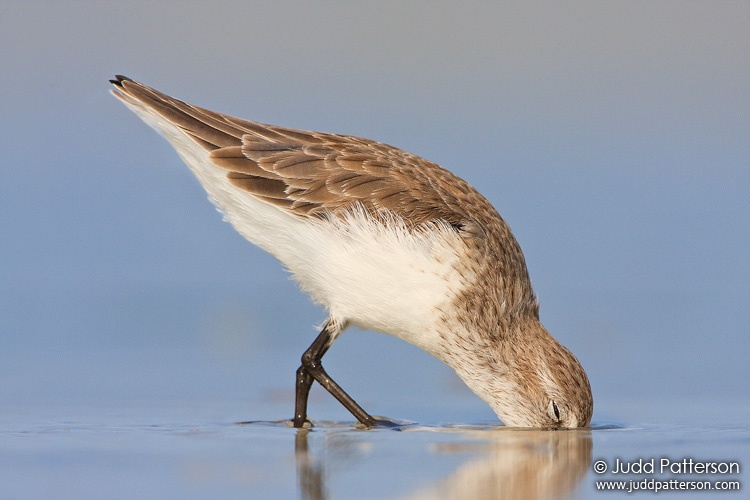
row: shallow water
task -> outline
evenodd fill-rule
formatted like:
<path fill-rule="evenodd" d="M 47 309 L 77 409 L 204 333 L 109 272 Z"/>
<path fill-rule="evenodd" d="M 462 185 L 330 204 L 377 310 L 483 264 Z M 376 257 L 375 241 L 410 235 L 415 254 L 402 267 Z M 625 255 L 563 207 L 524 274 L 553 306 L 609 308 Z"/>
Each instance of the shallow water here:
<path fill-rule="evenodd" d="M 424 425 L 402 421 L 395 428 L 364 430 L 350 422 L 317 421 L 311 429 L 293 429 L 287 421 L 226 422 L 206 420 L 206 408 L 174 407 L 157 418 L 145 419 L 146 409 L 94 414 L 91 409 L 68 409 L 41 419 L 38 411 L 5 412 L 0 428 L 0 498 L 255 498 L 446 498 L 593 498 L 605 494 L 596 490 L 595 481 L 603 479 L 643 480 L 658 479 L 742 481 L 746 473 L 704 476 L 681 474 L 595 474 L 593 464 L 602 459 L 612 467 L 616 458 L 628 462 L 669 457 L 675 461 L 684 459 L 745 462 L 750 454 L 750 431 L 745 427 L 646 425 L 642 426 L 595 423 L 591 429 L 570 431 L 517 430 L 490 423 L 467 425 Z M 678 497 L 686 492 L 660 492 L 660 497 Z M 738 498 L 742 492 L 723 492 L 722 498 Z M 704 492 L 691 492 L 691 499 L 711 496 Z M 607 497 L 628 494 L 608 492 Z"/>

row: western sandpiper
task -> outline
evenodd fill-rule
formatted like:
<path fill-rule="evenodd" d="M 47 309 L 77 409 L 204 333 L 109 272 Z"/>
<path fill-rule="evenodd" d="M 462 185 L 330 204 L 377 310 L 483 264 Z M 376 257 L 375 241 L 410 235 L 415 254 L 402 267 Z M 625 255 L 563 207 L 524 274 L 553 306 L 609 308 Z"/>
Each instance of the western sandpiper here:
<path fill-rule="evenodd" d="M 115 77 L 113 94 L 170 142 L 207 191 L 211 200 L 240 234 L 279 259 L 312 298 L 327 309 L 329 316 L 319 335 L 302 356 L 296 375 L 295 427 L 302 427 L 307 420 L 307 399 L 313 380 L 321 384 L 367 427 L 380 423 L 360 407 L 325 371 L 320 360 L 338 336 L 350 325 L 390 334 L 415 345 L 449 365 L 474 392 L 487 402 L 506 426 L 553 428 L 587 427 L 592 416 L 593 402 L 588 377 L 575 356 L 550 335 L 539 320 L 539 306 L 530 282 L 524 256 L 508 225 L 484 197 L 465 181 L 436 164 L 389 145 L 357 137 L 284 128 L 236 118 L 184 103 L 124 76 Z"/>

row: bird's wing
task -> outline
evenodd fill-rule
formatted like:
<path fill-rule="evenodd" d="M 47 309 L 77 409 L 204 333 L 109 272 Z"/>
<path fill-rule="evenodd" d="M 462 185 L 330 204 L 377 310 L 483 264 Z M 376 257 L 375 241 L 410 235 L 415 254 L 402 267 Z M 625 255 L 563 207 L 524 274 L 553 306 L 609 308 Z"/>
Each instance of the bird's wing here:
<path fill-rule="evenodd" d="M 432 221 L 443 221 L 459 229 L 477 228 L 472 215 L 487 210 L 496 213 L 489 203 L 469 184 L 436 164 L 389 145 L 357 137 L 284 128 L 233 117 L 194 106 L 173 98 L 126 77 L 119 76 L 113 82 L 120 98 L 151 110 L 180 129 L 203 148 L 212 163 L 225 170 L 232 185 L 299 217 L 317 217 L 333 214 L 359 204 L 374 213 L 388 212 L 414 225 Z"/>

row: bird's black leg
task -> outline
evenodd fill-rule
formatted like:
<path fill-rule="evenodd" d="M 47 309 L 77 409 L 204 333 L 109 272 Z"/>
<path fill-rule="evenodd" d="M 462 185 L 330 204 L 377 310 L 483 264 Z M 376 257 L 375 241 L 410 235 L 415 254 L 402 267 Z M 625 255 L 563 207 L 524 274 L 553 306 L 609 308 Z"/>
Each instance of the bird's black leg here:
<path fill-rule="evenodd" d="M 307 419 L 307 403 L 310 389 L 314 380 L 304 367 L 300 366 L 296 373 L 296 389 L 295 408 L 294 427 L 302 428 Z"/>
<path fill-rule="evenodd" d="M 323 356 L 327 351 L 335 339 L 332 322 L 328 320 L 319 335 L 302 356 L 301 365 L 296 373 L 296 392 L 294 426 L 299 428 L 303 426 L 307 419 L 307 404 L 309 392 L 314 380 L 322 386 L 356 417 L 358 421 L 367 426 L 374 426 L 376 421 L 351 398 L 326 372 L 322 366 L 321 361 Z"/>

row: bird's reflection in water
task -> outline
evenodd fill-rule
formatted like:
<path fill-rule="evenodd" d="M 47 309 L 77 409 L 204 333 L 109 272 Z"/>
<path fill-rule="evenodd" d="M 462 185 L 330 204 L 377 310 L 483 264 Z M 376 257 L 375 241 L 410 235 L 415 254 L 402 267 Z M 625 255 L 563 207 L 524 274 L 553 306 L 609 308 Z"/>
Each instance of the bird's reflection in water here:
<path fill-rule="evenodd" d="M 592 446 L 591 432 L 587 430 L 568 430 L 554 431 L 505 429 L 492 432 L 485 443 L 485 451 L 478 457 L 467 461 L 449 476 L 424 489 L 406 497 L 409 498 L 456 499 L 480 499 L 515 498 L 532 499 L 565 498 L 573 493 L 590 466 Z M 438 445 L 438 451 L 455 452 L 465 451 L 467 445 L 453 444 Z"/>
<path fill-rule="evenodd" d="M 306 500 L 324 500 L 326 497 L 323 478 L 324 474 L 322 463 L 318 461 L 314 460 L 309 450 L 308 435 L 311 431 L 303 428 L 298 430 L 295 439 L 295 455 L 297 470 L 297 475 L 301 497 Z"/>
<path fill-rule="evenodd" d="M 432 452 L 469 454 L 471 458 L 458 467 L 453 473 L 420 490 L 405 494 L 403 498 L 416 499 L 481 499 L 514 498 L 535 499 L 564 498 L 573 494 L 590 466 L 592 451 L 592 439 L 590 430 L 570 430 L 552 431 L 497 428 L 480 430 L 465 430 L 466 440 L 459 442 L 434 443 Z M 309 449 L 309 430 L 300 429 L 296 437 L 296 455 L 298 479 L 301 498 L 308 500 L 327 499 L 324 473 L 326 450 L 313 456 Z M 317 442 L 326 445 L 334 444 L 325 439 Z M 457 429 L 444 429 L 454 433 Z M 431 431 L 441 431 L 432 427 Z"/>

